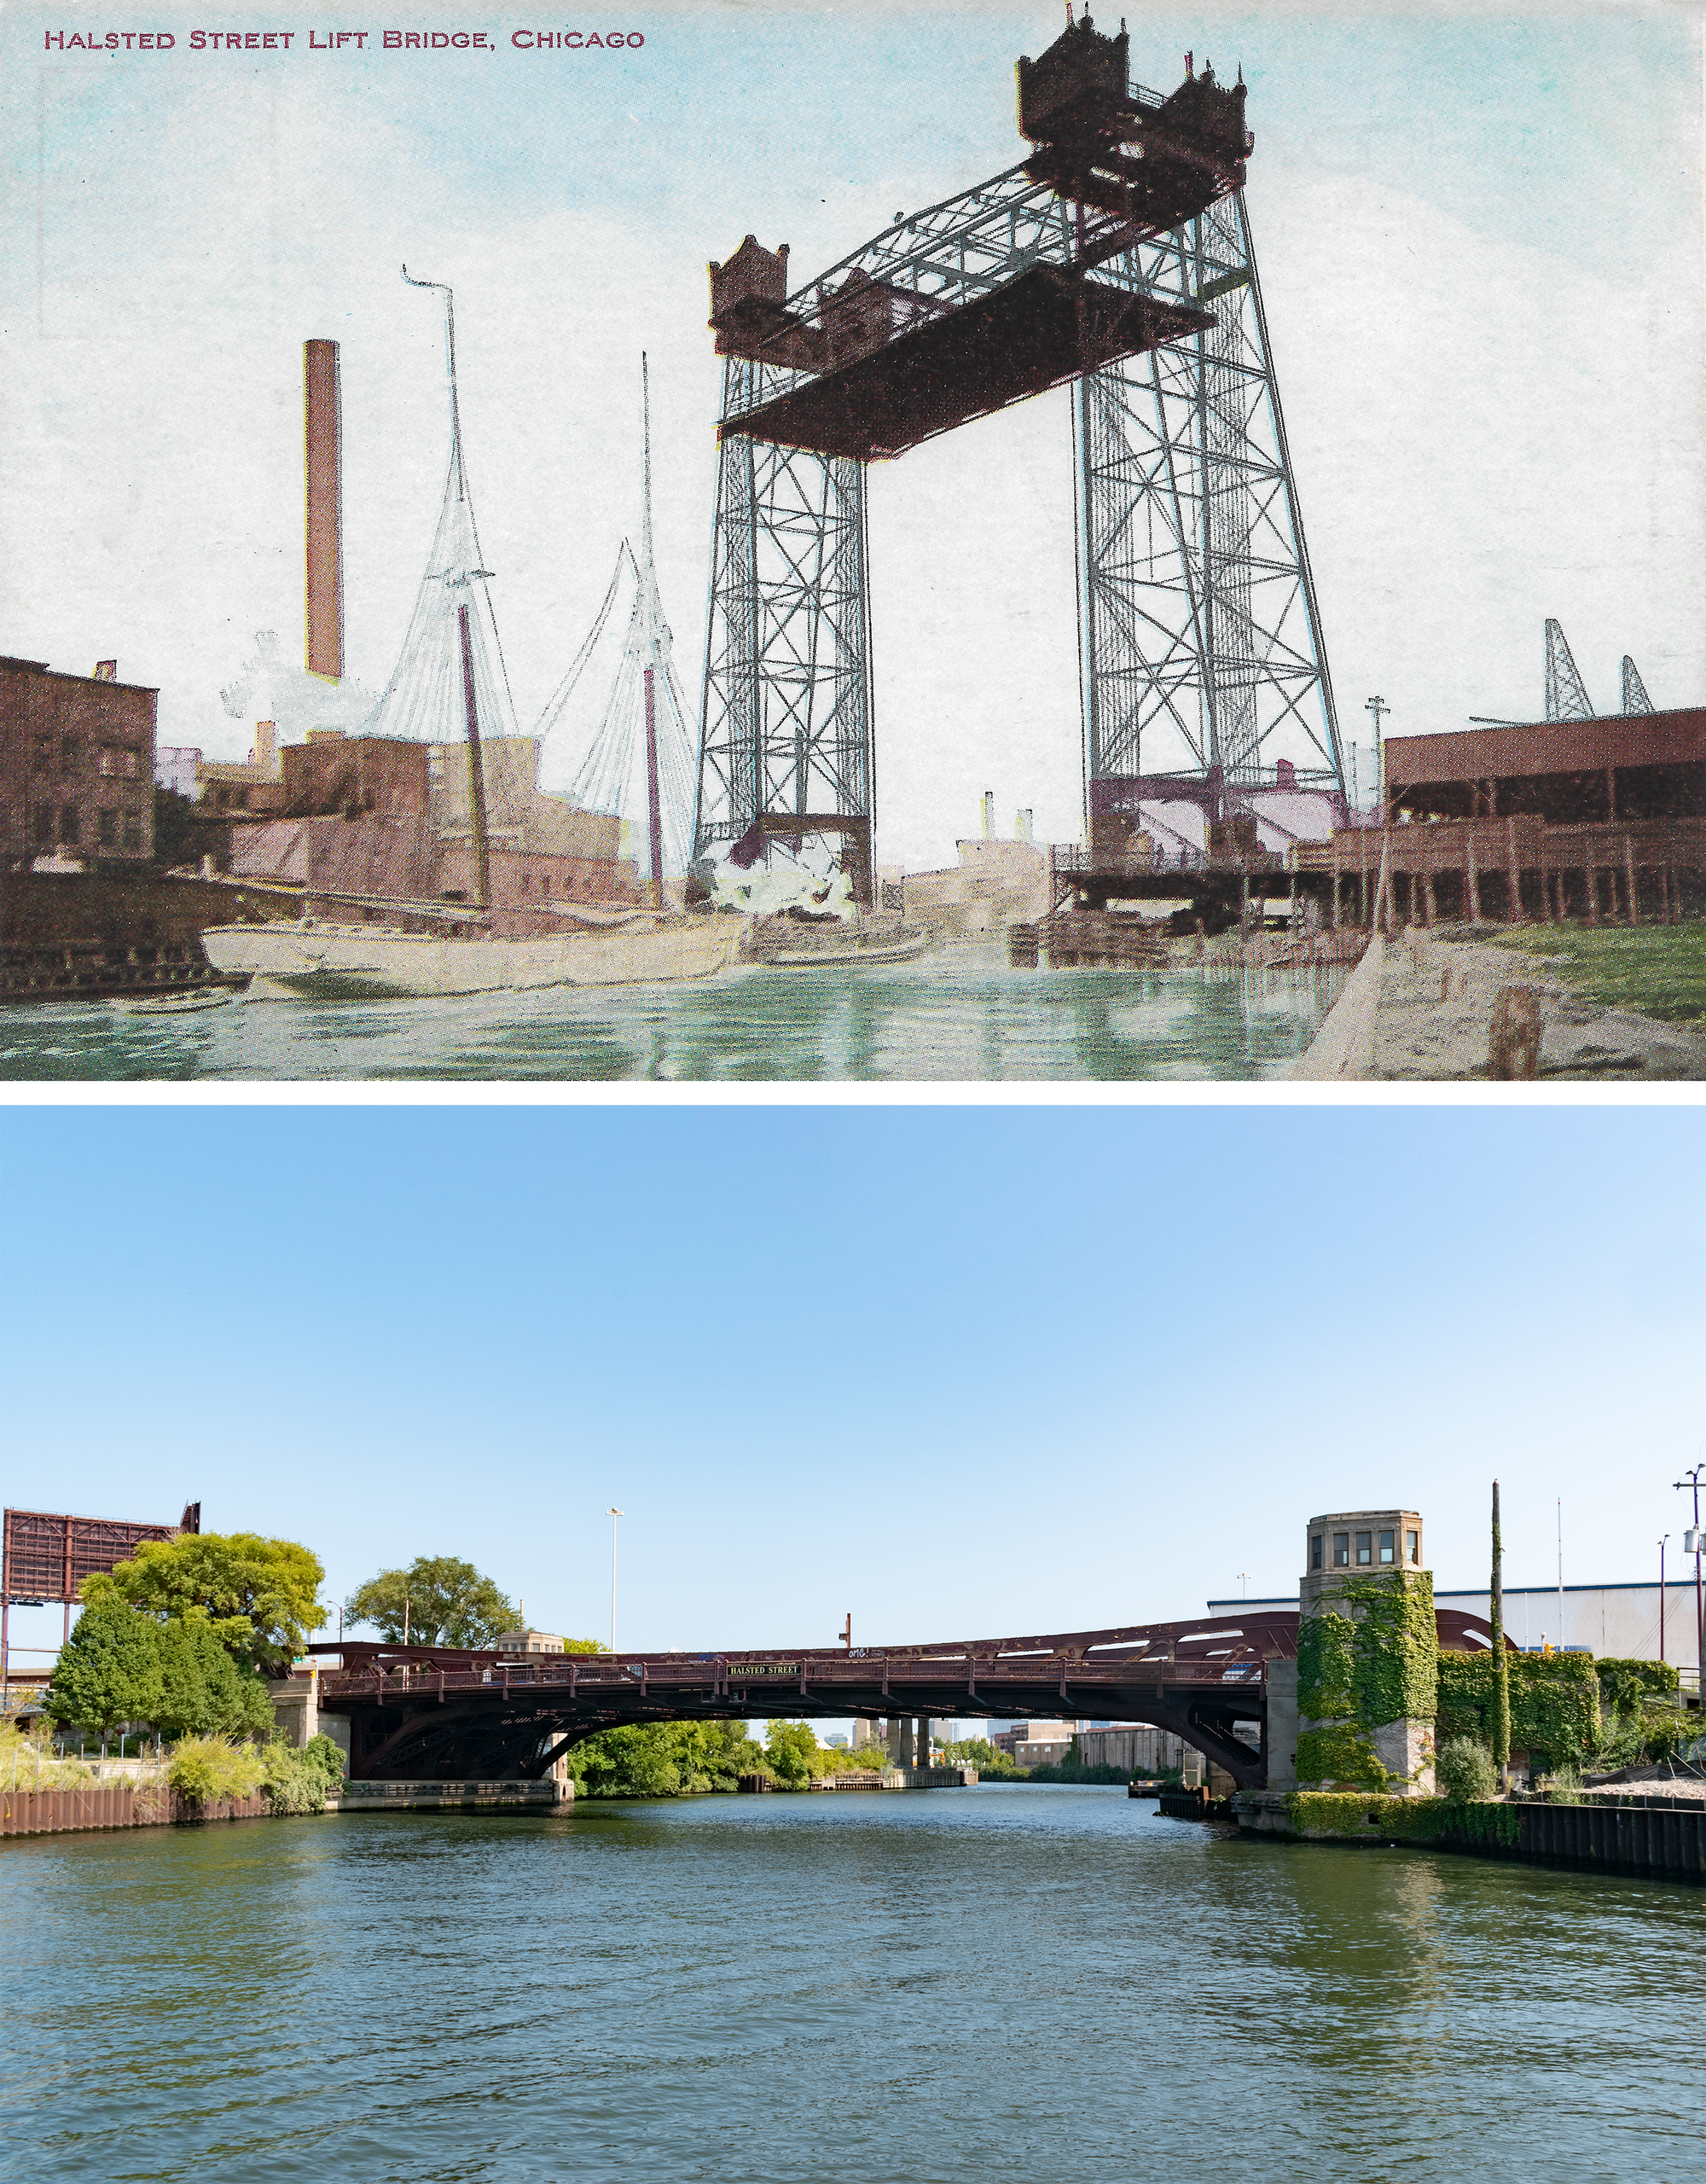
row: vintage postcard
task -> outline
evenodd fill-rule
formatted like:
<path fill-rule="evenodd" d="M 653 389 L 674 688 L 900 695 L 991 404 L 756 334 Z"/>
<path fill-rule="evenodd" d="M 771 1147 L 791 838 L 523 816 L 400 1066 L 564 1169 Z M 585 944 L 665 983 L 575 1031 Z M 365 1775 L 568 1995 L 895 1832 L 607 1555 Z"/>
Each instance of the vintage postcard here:
<path fill-rule="evenodd" d="M 0 467 L 0 1077 L 58 1080 L 1599 1080 L 1667 1083 L 1706 1077 L 1706 657 L 1701 10 L 1695 7 L 1082 11 L 1071 5 L 681 5 L 360 17 L 170 0 L 139 19 L 28 0 L 3 12 L 5 464 Z"/>

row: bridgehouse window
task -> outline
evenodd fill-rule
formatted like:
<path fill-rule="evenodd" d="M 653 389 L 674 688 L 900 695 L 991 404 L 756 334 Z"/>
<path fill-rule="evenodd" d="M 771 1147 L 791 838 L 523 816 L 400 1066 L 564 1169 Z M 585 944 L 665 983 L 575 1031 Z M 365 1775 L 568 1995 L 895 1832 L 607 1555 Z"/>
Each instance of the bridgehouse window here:
<path fill-rule="evenodd" d="M 1320 1571 L 1323 1566 L 1323 1536 L 1316 1535 L 1310 1537 L 1310 1571 Z"/>
<path fill-rule="evenodd" d="M 1378 1536 L 1378 1552 L 1379 1560 L 1382 1565 L 1391 1565 L 1396 1560 L 1396 1542 L 1394 1531 L 1382 1530 Z"/>
<path fill-rule="evenodd" d="M 1348 1532 L 1338 1532 L 1334 1535 L 1333 1564 L 1335 1567 L 1345 1567 L 1349 1565 L 1349 1536 Z"/>
<path fill-rule="evenodd" d="M 1369 1565 L 1372 1561 L 1372 1534 L 1367 1531 L 1359 1531 L 1356 1535 L 1356 1562 L 1358 1565 Z"/>
<path fill-rule="evenodd" d="M 1405 1536 L 1407 1561 L 1413 1565 L 1419 1565 L 1419 1533 L 1414 1530 L 1407 1530 Z"/>

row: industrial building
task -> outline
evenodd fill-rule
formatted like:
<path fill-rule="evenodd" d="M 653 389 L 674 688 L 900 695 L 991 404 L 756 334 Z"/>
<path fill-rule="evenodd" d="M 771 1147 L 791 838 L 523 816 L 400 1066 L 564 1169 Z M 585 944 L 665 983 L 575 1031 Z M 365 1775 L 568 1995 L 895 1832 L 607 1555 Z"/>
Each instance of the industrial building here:
<path fill-rule="evenodd" d="M 1390 739 L 1384 746 L 1384 786 L 1378 826 L 1337 829 L 1326 843 L 1297 845 L 1287 855 L 1291 869 L 1315 881 L 1332 922 L 1431 924 L 1441 919 L 1668 921 L 1706 905 L 1706 708 L 1476 727 L 1458 732 Z"/>
<path fill-rule="evenodd" d="M 44 662 L 0 657 L 0 839 L 8 869 L 27 869 L 39 862 L 59 869 L 147 865 L 154 853 L 153 799 L 157 691 L 118 681 L 116 661 L 102 661 L 90 677 L 53 671 Z"/>
<path fill-rule="evenodd" d="M 233 878 L 300 889 L 315 896 L 386 902 L 473 901 L 477 885 L 466 746 L 322 731 L 278 752 L 278 779 L 264 810 L 231 827 L 229 863 Z M 642 892 L 634 861 L 620 857 L 620 821 L 615 815 L 586 811 L 537 789 L 537 740 L 523 737 L 493 739 L 482 746 L 489 812 L 490 899 L 494 907 L 514 909 L 566 899 L 610 904 L 639 903 Z"/>

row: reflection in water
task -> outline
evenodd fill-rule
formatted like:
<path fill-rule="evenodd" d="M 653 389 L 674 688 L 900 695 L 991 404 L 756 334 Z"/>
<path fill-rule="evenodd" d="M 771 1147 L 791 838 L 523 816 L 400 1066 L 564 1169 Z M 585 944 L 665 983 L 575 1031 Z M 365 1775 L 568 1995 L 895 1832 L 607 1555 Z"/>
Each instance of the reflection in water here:
<path fill-rule="evenodd" d="M 1208 982 L 1191 965 L 1167 973 L 1012 971 L 993 949 L 963 945 L 903 965 L 799 973 L 751 968 L 699 985 L 584 993 L 567 991 L 377 1003 L 245 1002 L 173 1019 L 125 1015 L 96 1003 L 0 1008 L 0 1076 L 15 1079 L 368 1078 L 786 1080 L 1128 1080 L 1247 1078 L 1273 1075 L 1306 1046 L 1343 981 L 1342 970 L 1256 973 Z"/>
<path fill-rule="evenodd" d="M 984 1786 L 968 1791 L 587 1805 L 552 1818 L 393 1815 L 20 1840 L 5 1844 L 0 1945 L 9 2030 L 0 2060 L 15 2174 L 67 2179 L 362 2180 L 362 2184 L 602 2184 L 618 2179 L 962 2184 L 1232 2175 L 1261 2184 L 1697 2176 L 1701 1890 L 1399 1850 L 1285 1844 L 1159 1819 L 1122 1791 Z"/>

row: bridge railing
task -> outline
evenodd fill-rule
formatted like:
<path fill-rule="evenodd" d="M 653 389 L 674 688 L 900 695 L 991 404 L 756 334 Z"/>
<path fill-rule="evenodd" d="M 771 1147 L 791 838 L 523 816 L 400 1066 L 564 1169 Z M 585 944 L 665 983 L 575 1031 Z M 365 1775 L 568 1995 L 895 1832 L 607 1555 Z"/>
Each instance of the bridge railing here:
<path fill-rule="evenodd" d="M 384 1663 L 322 1673 L 319 1680 L 322 1701 L 529 1693 L 653 1699 L 670 1693 L 731 1699 L 738 1688 L 743 1703 L 765 1691 L 793 1699 L 840 1691 L 868 1694 L 880 1684 L 885 1695 L 951 1691 L 975 1697 L 980 1682 L 1008 1693 L 1058 1694 L 1068 1684 L 1077 1693 L 1151 1685 L 1262 1687 L 1265 1664 L 1248 1657 L 1231 1660 L 1071 1658 L 1062 1656 L 1018 1660 L 972 1655 L 867 1654 L 850 1657 L 746 1659 L 738 1655 L 666 1659 L 583 1655 L 465 1668 Z"/>

